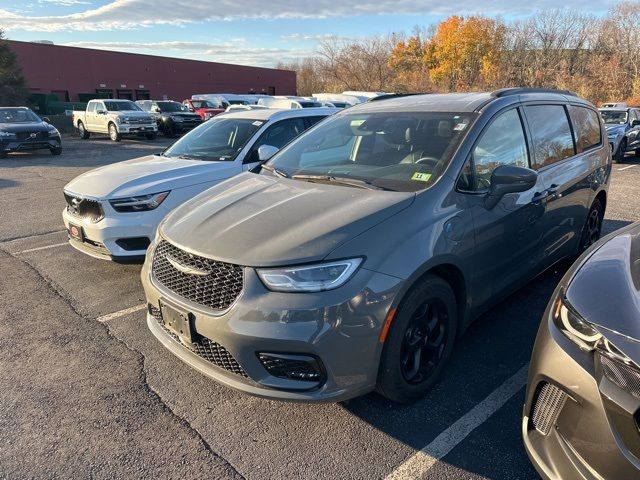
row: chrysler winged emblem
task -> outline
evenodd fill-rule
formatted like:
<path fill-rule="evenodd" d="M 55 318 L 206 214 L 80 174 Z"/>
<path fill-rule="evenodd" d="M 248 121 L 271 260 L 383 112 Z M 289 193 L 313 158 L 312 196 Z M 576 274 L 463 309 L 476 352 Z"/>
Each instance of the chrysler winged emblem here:
<path fill-rule="evenodd" d="M 205 276 L 210 274 L 212 272 L 184 265 L 173 258 L 169 256 L 166 256 L 166 260 L 177 270 L 185 274 L 200 276 Z"/>

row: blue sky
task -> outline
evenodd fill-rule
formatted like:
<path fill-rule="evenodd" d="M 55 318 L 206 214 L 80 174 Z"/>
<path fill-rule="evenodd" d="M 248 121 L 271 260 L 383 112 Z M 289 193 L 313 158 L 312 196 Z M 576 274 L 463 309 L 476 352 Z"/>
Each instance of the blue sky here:
<path fill-rule="evenodd" d="M 438 0 L 290 0 L 223 0 L 194 2 L 183 0 L 29 0 L 19 4 L 14 0 L 0 0 L 0 26 L 10 39 L 27 41 L 36 40 L 50 40 L 57 44 L 110 49 L 205 60 L 266 66 L 274 66 L 279 60 L 288 61 L 313 54 L 322 40 L 328 37 L 356 38 L 376 34 L 386 35 L 395 32 L 410 33 L 414 26 L 427 26 L 453 14 L 481 14 L 509 19 L 526 17 L 538 10 L 557 7 L 555 0 L 465 0 L 465 12 L 460 12 L 460 4 Z M 562 6 L 601 16 L 613 4 L 613 0 L 565 0 Z"/>

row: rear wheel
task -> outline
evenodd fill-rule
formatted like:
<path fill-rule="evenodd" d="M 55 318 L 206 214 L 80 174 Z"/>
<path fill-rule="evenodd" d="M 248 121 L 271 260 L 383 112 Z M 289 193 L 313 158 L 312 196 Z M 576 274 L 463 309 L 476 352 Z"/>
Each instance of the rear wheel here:
<path fill-rule="evenodd" d="M 409 292 L 398 308 L 383 350 L 378 377 L 377 391 L 390 400 L 400 403 L 408 403 L 420 399 L 431 389 L 452 352 L 456 337 L 457 319 L 457 307 L 454 293 L 448 283 L 439 277 L 429 274 L 423 281 Z"/>
<path fill-rule="evenodd" d="M 120 133 L 119 133 L 115 124 L 111 123 L 110 123 L 108 128 L 109 134 L 110 139 L 115 142 L 120 142 L 122 138 Z"/>
<path fill-rule="evenodd" d="M 579 253 L 583 252 L 596 242 L 600 238 L 604 211 L 603 205 L 597 198 L 593 203 L 584 226 L 581 238 L 580 249 Z"/>
<path fill-rule="evenodd" d="M 78 122 L 78 126 L 79 134 L 81 139 L 88 139 L 90 136 L 90 132 L 88 132 L 85 128 L 83 124 L 83 122 Z"/>
<path fill-rule="evenodd" d="M 615 155 L 615 158 L 616 162 L 621 164 L 624 163 L 624 160 L 627 147 L 627 141 L 626 139 L 622 139 L 622 140 Z"/>

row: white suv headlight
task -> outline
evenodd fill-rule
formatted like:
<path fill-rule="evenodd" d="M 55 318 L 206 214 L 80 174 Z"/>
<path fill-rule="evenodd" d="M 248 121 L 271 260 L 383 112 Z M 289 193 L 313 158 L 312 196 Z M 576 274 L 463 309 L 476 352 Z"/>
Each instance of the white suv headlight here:
<path fill-rule="evenodd" d="M 344 260 L 334 261 L 312 265 L 278 268 L 261 268 L 257 269 L 258 276 L 267 288 L 273 291 L 284 292 L 316 292 L 334 289 L 343 285 L 351 278 L 363 261 L 362 257 Z"/>
<path fill-rule="evenodd" d="M 153 210 L 159 206 L 166 198 L 169 195 L 170 191 L 167 191 L 159 193 L 110 200 L 109 202 L 115 211 L 122 213 L 129 213 Z"/>

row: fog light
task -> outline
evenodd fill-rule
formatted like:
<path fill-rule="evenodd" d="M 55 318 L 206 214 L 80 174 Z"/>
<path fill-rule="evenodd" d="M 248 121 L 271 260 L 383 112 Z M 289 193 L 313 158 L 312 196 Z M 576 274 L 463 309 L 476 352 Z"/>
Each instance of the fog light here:
<path fill-rule="evenodd" d="M 315 357 L 306 355 L 268 353 L 258 353 L 258 358 L 267 371 L 274 377 L 283 378 L 292 380 L 303 381 L 318 383 L 323 382 L 325 377 L 324 369 L 320 360 Z"/>

